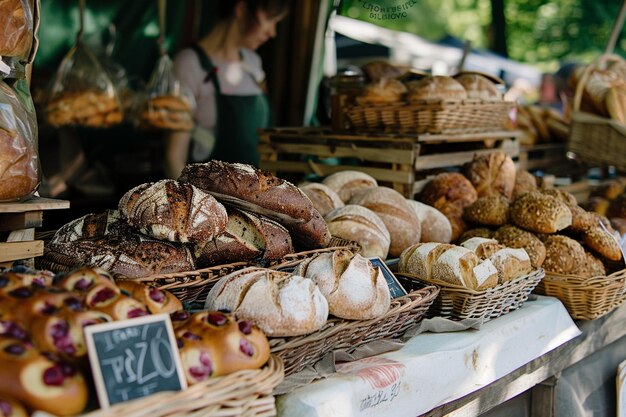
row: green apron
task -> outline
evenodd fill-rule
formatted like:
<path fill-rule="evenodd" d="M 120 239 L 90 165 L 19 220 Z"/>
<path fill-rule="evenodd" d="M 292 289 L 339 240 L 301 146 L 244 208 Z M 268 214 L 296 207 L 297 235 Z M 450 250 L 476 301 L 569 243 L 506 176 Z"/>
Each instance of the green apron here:
<path fill-rule="evenodd" d="M 250 164 L 259 167 L 258 140 L 257 129 L 267 127 L 270 119 L 269 104 L 264 94 L 254 95 L 226 95 L 222 94 L 217 75 L 217 69 L 204 51 L 197 45 L 193 45 L 192 48 L 198 56 L 201 65 L 208 75 L 204 82 L 211 80 L 215 88 L 216 108 L 215 147 L 210 157 L 214 159 L 229 162 L 237 162 Z"/>

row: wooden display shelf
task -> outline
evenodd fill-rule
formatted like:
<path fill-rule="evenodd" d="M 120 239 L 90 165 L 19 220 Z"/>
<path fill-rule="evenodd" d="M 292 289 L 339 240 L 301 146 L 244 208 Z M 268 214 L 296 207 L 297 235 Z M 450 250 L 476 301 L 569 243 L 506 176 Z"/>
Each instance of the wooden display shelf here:
<path fill-rule="evenodd" d="M 0 264 L 7 264 L 17 260 L 29 259 L 43 255 L 44 246 L 43 241 L 35 239 L 35 228 L 41 227 L 43 223 L 43 214 L 45 210 L 67 209 L 70 205 L 69 201 L 44 198 L 33 196 L 23 201 L 0 203 L 0 228 L 3 238 L 0 244 Z"/>
<path fill-rule="evenodd" d="M 380 182 L 385 183 L 410 198 L 415 192 L 415 184 L 430 170 L 458 166 L 471 160 L 475 154 L 481 154 L 496 151 L 504 151 L 512 157 L 517 157 L 519 153 L 518 131 L 509 131 L 455 135 L 411 135 L 376 133 L 364 134 L 331 131 L 327 128 L 313 127 L 311 128 L 280 128 L 261 130 L 260 135 L 259 151 L 261 168 L 279 175 L 287 173 L 305 175 L 313 174 L 322 177 L 344 170 L 356 170 L 369 174 Z"/>

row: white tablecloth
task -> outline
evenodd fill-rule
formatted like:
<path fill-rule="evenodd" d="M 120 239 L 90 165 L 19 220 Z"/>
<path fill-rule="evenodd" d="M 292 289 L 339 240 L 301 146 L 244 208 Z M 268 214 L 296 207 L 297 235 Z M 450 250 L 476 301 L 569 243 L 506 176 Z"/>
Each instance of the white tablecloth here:
<path fill-rule="evenodd" d="M 441 405 L 464 396 L 487 385 L 577 336 L 580 332 L 559 300 L 551 297 L 539 297 L 535 300 L 526 302 L 522 308 L 484 324 L 481 329 L 450 333 L 423 333 L 411 338 L 402 349 L 348 363 L 338 365 L 338 372 L 323 380 L 318 381 L 278 398 L 278 416 L 319 417 L 377 416 L 414 417 Z"/>

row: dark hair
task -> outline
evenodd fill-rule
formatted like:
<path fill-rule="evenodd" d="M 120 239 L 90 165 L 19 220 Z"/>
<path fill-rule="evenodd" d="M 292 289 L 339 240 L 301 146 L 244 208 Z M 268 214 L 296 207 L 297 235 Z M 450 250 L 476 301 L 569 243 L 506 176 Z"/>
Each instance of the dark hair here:
<path fill-rule="evenodd" d="M 282 14 L 286 13 L 289 7 L 290 0 L 218 0 L 218 15 L 220 20 L 224 20 L 232 18 L 235 12 L 235 7 L 238 2 L 243 2 L 246 6 L 248 13 L 248 19 L 252 22 L 256 21 L 256 17 L 259 10 L 263 10 L 271 18 L 282 15 Z"/>

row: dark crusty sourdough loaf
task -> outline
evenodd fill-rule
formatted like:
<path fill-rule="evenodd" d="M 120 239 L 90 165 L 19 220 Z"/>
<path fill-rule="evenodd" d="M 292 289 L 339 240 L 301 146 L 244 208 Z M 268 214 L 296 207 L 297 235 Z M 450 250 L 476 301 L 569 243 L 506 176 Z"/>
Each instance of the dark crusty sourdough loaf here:
<path fill-rule="evenodd" d="M 63 243 L 75 241 L 79 239 L 87 239 L 101 237 L 107 235 L 125 233 L 131 230 L 130 226 L 125 221 L 118 210 L 106 210 L 105 212 L 97 214 L 88 214 L 71 221 L 59 228 L 50 241 L 52 243 Z"/>
<path fill-rule="evenodd" d="M 129 224 L 135 227 L 141 232 L 158 239 L 163 239 L 175 242 L 207 242 L 223 232 L 226 226 L 227 216 L 225 208 L 212 196 L 188 183 L 171 180 L 163 180 L 150 184 L 143 184 L 128 191 L 119 201 L 119 210 L 127 220 Z"/>
<path fill-rule="evenodd" d="M 250 165 L 212 160 L 206 163 L 188 165 L 183 169 L 179 180 L 190 183 L 201 189 L 210 193 L 219 200 L 271 218 L 285 226 L 291 234 L 292 238 L 303 249 L 324 247 L 331 241 L 327 226 L 320 214 L 313 206 L 311 202 L 298 187 L 267 172 L 257 169 Z"/>
<path fill-rule="evenodd" d="M 233 208 L 228 208 L 228 220 L 226 231 L 212 240 L 198 244 L 196 248 L 197 264 L 201 267 L 229 262 L 251 260 L 256 258 L 269 259 L 278 259 L 294 251 L 291 238 L 288 231 L 278 223 L 265 217 Z"/>

